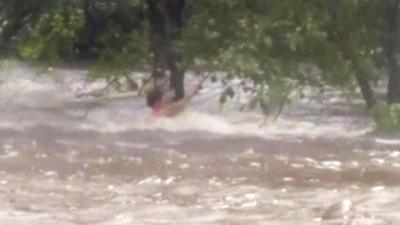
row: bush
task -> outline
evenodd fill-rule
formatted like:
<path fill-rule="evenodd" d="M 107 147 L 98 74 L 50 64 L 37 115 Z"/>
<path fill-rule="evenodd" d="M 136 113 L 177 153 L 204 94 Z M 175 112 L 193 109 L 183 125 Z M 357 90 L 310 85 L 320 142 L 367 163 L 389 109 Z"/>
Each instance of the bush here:
<path fill-rule="evenodd" d="M 390 105 L 386 104 L 377 104 L 372 111 L 373 116 L 376 124 L 376 131 L 386 133 L 391 133 L 400 131 L 400 104 L 394 104 Z"/>

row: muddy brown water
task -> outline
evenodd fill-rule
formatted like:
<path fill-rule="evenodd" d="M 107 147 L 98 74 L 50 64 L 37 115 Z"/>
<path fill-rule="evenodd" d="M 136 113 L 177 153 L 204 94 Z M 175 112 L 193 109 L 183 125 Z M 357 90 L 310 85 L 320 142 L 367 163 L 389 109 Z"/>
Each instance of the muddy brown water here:
<path fill-rule="evenodd" d="M 20 89 L 18 82 L 26 83 L 27 78 L 16 80 L 10 77 L 11 89 L 0 91 L 3 104 L 0 113 L 0 213 L 0 224 L 81 225 L 140 225 L 177 224 L 181 225 L 304 224 L 400 224 L 400 145 L 397 139 L 386 140 L 367 133 L 359 135 L 346 135 L 354 130 L 369 128 L 371 120 L 357 111 L 346 111 L 332 103 L 328 112 L 321 112 L 322 106 L 316 107 L 313 112 L 305 114 L 303 109 L 313 108 L 307 103 L 297 105 L 295 113 L 285 113 L 284 118 L 298 121 L 292 126 L 278 122 L 273 122 L 264 128 L 225 121 L 226 114 L 218 117 L 204 110 L 206 102 L 199 100 L 193 107 L 203 114 L 190 113 L 181 117 L 165 121 L 153 121 L 143 114 L 147 113 L 141 100 L 128 99 L 111 101 L 106 104 L 93 104 L 93 99 L 78 101 L 69 95 L 68 86 L 63 89 L 50 82 L 48 86 L 40 86 L 44 81 L 23 86 L 24 90 L 10 100 L 10 93 Z M 303 121 L 313 121 L 318 113 L 327 113 L 328 117 L 320 117 L 313 127 Z M 89 107 L 91 111 L 86 118 L 82 116 Z M 125 116 L 118 117 L 121 110 Z"/>

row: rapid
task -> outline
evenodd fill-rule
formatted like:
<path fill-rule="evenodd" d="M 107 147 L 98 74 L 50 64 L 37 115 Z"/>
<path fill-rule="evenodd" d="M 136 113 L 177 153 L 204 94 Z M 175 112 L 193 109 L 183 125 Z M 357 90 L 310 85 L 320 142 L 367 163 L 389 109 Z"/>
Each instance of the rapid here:
<path fill-rule="evenodd" d="M 134 93 L 122 94 L 106 94 L 107 98 L 85 97 L 77 98 L 77 93 L 92 92 L 105 86 L 105 81 L 87 79 L 85 69 L 58 68 L 42 71 L 32 66 L 12 61 L 2 62 L 0 69 L 0 213 L 0 225 L 36 224 L 45 225 L 218 225 L 266 224 L 270 225 L 323 224 L 400 224 L 400 139 L 376 136 L 373 132 L 374 123 L 363 109 L 348 101 L 346 95 L 331 87 L 323 94 L 310 93 L 305 98 L 297 98 L 285 108 L 280 119 L 266 121 L 258 110 L 239 111 L 239 106 L 246 98 L 233 98 L 222 108 L 217 101 L 223 87 L 217 83 L 206 83 L 187 110 L 175 118 L 153 118 L 143 99 Z M 196 83 L 196 77 L 188 76 L 188 84 Z"/>

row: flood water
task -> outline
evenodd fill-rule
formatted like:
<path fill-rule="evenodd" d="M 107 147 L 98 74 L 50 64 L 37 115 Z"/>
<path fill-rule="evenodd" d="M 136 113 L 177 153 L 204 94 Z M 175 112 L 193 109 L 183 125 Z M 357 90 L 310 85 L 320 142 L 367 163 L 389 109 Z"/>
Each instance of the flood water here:
<path fill-rule="evenodd" d="M 35 69 L 16 63 L 7 63 L 1 70 L 0 108 L 0 224 L 81 225 L 140 225 L 177 224 L 181 225 L 304 224 L 400 224 L 400 141 L 376 136 L 372 133 L 373 123 L 360 108 L 351 106 L 341 94 L 334 90 L 329 91 L 323 96 L 318 95 L 296 100 L 277 121 L 267 121 L 263 127 L 263 119 L 259 113 L 231 111 L 238 105 L 235 99 L 222 112 L 217 103 L 220 87 L 216 84 L 208 84 L 194 101 L 188 111 L 173 119 L 152 118 L 142 98 L 136 97 L 101 100 L 94 98 L 75 98 L 76 93 L 102 86 L 101 82 L 84 80 L 85 70 L 60 69 L 38 76 Z"/>

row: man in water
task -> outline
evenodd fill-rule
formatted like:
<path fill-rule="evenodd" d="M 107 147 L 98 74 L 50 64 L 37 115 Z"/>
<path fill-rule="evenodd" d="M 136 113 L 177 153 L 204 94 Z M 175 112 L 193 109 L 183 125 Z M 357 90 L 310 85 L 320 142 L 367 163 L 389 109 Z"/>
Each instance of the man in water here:
<path fill-rule="evenodd" d="M 165 117 L 173 117 L 184 111 L 191 100 L 194 96 L 198 94 L 199 90 L 202 88 L 202 84 L 213 74 L 211 73 L 204 75 L 194 89 L 192 93 L 187 95 L 181 99 L 174 101 L 174 96 L 168 93 L 168 90 L 164 90 L 154 88 L 147 96 L 147 105 L 152 108 L 152 112 L 153 116 L 160 117 L 164 116 Z"/>
<path fill-rule="evenodd" d="M 162 91 L 157 89 L 153 89 L 148 95 L 147 98 L 147 104 L 152 108 L 152 112 L 153 116 L 160 117 L 173 117 L 184 111 L 187 106 L 191 100 L 198 92 L 200 90 L 201 84 L 199 84 L 194 91 L 190 94 L 177 101 L 172 101 L 166 97 Z"/>

